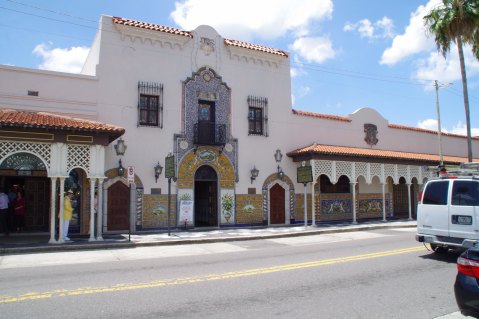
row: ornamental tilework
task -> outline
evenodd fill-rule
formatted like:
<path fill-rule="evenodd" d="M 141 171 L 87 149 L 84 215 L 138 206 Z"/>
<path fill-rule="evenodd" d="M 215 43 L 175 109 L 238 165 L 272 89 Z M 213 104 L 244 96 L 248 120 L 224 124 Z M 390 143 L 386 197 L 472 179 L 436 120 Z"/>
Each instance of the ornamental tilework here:
<path fill-rule="evenodd" d="M 296 222 L 301 221 L 305 222 L 304 221 L 304 194 L 296 194 L 296 201 L 295 218 Z M 311 200 L 311 194 L 307 194 L 307 219 L 310 220 L 312 219 Z M 293 217 L 292 215 L 292 219 L 294 219 Z"/>
<path fill-rule="evenodd" d="M 144 200 L 143 225 L 143 229 L 151 228 L 168 227 L 168 195 L 144 195 Z M 176 202 L 176 195 L 171 195 L 171 206 L 170 217 L 171 225 L 175 225 L 176 217 L 176 205 L 173 204 Z"/>
<path fill-rule="evenodd" d="M 236 220 L 237 224 L 248 224 L 250 225 L 255 224 L 262 223 L 262 195 L 258 194 L 252 195 L 241 194 L 243 195 L 236 195 Z"/>

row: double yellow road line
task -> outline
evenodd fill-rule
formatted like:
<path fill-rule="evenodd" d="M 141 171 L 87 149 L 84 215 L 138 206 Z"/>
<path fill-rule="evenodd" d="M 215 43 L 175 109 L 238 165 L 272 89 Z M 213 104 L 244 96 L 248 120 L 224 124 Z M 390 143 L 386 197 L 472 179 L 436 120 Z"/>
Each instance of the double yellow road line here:
<path fill-rule="evenodd" d="M 260 268 L 239 271 L 205 275 L 201 276 L 186 277 L 139 283 L 126 283 L 103 287 L 86 287 L 69 290 L 56 290 L 48 292 L 32 292 L 14 296 L 0 295 L 0 303 L 8 303 L 51 298 L 115 292 L 170 286 L 190 284 L 201 282 L 206 282 L 260 275 L 286 271 L 317 267 L 335 264 L 364 260 L 409 253 L 424 250 L 424 246 L 415 246 L 415 247 L 364 254 L 352 256 L 313 261 Z"/>

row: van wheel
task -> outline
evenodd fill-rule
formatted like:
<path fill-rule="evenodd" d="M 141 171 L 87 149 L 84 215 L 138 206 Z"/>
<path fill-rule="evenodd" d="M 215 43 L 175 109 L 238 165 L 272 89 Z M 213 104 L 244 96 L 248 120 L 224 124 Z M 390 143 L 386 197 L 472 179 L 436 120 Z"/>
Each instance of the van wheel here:
<path fill-rule="evenodd" d="M 430 244 L 431 248 L 433 251 L 434 252 L 439 254 L 443 254 L 448 252 L 448 248 L 443 246 L 441 246 L 434 244 Z"/>

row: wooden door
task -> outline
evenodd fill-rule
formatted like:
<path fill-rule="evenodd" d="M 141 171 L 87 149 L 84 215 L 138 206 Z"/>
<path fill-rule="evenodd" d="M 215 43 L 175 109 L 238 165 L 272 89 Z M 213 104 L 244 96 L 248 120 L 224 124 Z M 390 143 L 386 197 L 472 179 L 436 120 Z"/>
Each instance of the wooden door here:
<path fill-rule="evenodd" d="M 393 185 L 393 217 L 396 218 L 405 218 L 409 216 L 409 212 L 408 191 L 408 186 L 405 184 L 397 184 Z"/>
<path fill-rule="evenodd" d="M 285 192 L 284 188 L 277 184 L 270 189 L 270 224 L 285 224 Z"/>
<path fill-rule="evenodd" d="M 24 192 L 26 208 L 25 228 L 28 230 L 47 231 L 49 227 L 49 209 L 50 205 L 49 200 L 50 197 L 49 180 L 44 178 L 26 178 L 24 186 Z"/>
<path fill-rule="evenodd" d="M 121 230 L 128 230 L 128 219 L 129 189 L 126 185 L 119 181 L 109 187 L 108 192 L 108 205 L 107 228 L 108 231 Z"/>

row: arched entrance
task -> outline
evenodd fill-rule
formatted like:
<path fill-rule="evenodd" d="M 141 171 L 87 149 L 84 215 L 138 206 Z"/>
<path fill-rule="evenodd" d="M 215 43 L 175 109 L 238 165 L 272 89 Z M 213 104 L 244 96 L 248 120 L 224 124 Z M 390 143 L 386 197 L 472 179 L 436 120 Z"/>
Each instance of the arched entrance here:
<path fill-rule="evenodd" d="M 49 210 L 50 188 L 50 181 L 47 177 L 47 173 L 46 166 L 40 158 L 33 154 L 25 152 L 20 152 L 9 156 L 2 161 L 0 167 L 0 176 L 1 182 L 9 196 L 9 199 L 14 199 L 19 191 L 25 199 L 26 208 L 25 211 L 25 220 L 22 229 L 28 231 L 48 231 L 49 227 Z M 12 209 L 9 213 L 9 227 L 11 231 L 17 230 L 17 221 Z"/>
<path fill-rule="evenodd" d="M 404 177 L 401 177 L 398 184 L 393 184 L 393 218 L 407 218 L 409 215 L 409 209 L 408 190 L 408 186 Z"/>
<path fill-rule="evenodd" d="M 280 184 L 275 184 L 270 190 L 270 224 L 285 224 L 285 190 Z"/>
<path fill-rule="evenodd" d="M 213 168 L 207 165 L 200 166 L 195 174 L 194 189 L 194 223 L 195 227 L 211 227 L 218 226 L 218 179 L 217 174 Z"/>
<path fill-rule="evenodd" d="M 127 185 L 120 181 L 118 181 L 112 185 L 108 189 L 108 210 L 107 227 L 108 231 L 128 230 L 128 209 L 129 189 Z"/>

